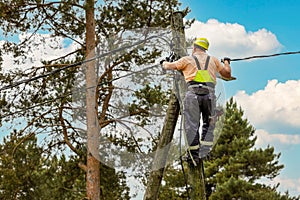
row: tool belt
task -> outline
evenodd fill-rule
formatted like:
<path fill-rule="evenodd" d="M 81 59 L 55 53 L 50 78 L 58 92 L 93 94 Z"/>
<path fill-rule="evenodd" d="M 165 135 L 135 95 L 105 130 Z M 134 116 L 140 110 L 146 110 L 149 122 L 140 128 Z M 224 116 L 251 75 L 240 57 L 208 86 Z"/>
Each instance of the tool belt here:
<path fill-rule="evenodd" d="M 190 91 L 198 95 L 204 95 L 212 93 L 214 94 L 215 90 L 214 84 L 212 83 L 201 83 L 193 81 L 191 81 L 187 83 L 188 87 L 188 91 Z"/>

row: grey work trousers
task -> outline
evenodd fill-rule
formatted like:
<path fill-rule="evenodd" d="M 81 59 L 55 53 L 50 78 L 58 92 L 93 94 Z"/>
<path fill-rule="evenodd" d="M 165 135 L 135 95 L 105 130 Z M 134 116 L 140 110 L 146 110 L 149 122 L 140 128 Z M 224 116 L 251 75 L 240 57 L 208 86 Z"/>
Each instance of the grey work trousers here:
<path fill-rule="evenodd" d="M 201 115 L 203 120 L 201 135 L 201 140 L 209 143 L 213 143 L 214 134 L 213 134 L 215 126 L 215 120 L 211 120 L 215 113 L 216 100 L 215 95 L 212 91 L 208 94 L 197 94 L 189 89 L 185 95 L 184 104 L 184 126 L 187 140 L 189 147 L 197 146 L 201 145 L 199 139 L 199 134 Z M 206 151 L 210 151 L 212 145 L 210 145 Z"/>

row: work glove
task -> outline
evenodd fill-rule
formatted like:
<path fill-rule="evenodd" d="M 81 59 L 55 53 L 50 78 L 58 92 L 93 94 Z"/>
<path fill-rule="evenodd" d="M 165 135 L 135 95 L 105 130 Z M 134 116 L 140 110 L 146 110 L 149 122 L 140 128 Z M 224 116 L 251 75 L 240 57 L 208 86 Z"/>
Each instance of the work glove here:
<path fill-rule="evenodd" d="M 177 57 L 175 53 L 173 52 L 172 51 L 168 58 L 169 62 L 171 62 L 175 61 Z"/>
<path fill-rule="evenodd" d="M 161 65 L 164 61 L 171 62 L 175 62 L 173 61 L 177 60 L 177 55 L 173 52 L 172 51 L 168 57 L 164 57 L 166 58 L 162 60 L 160 62 Z"/>
<path fill-rule="evenodd" d="M 230 63 L 231 59 L 227 57 L 223 57 L 225 58 L 221 59 L 221 61 L 223 64 L 225 60 L 226 61 L 227 60 L 230 65 Z"/>

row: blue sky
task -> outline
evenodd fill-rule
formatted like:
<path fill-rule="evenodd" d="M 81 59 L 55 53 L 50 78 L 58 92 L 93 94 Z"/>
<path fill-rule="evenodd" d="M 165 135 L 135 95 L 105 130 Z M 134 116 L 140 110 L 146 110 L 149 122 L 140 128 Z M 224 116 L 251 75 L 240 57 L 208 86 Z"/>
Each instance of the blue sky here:
<path fill-rule="evenodd" d="M 300 149 L 300 105 L 299 101 L 300 97 L 300 54 L 292 55 L 246 61 L 232 62 L 232 74 L 237 77 L 237 81 L 224 82 L 226 97 L 230 99 L 232 95 L 245 112 L 245 116 L 256 129 L 257 141 L 257 147 L 264 147 L 270 145 L 275 147 L 276 152 L 281 152 L 280 162 L 286 166 L 272 183 L 281 183 L 280 191 L 288 190 L 292 195 L 300 195 L 300 174 L 298 170 L 300 163 L 299 155 Z M 186 32 L 187 37 L 207 37 L 210 41 L 209 53 L 221 59 L 222 57 L 241 58 L 256 55 L 261 55 L 300 50 L 300 30 L 298 14 L 300 6 L 300 1 L 296 0 L 235 0 L 180 0 L 184 7 L 189 6 L 191 10 L 186 19 L 196 18 L 196 22 Z M 26 62 L 24 66 L 32 65 L 41 66 L 40 59 L 45 57 L 52 59 L 72 51 L 77 48 L 62 38 L 58 38 L 58 43 L 47 39 L 45 44 L 41 44 L 40 48 L 30 54 L 33 60 Z M 12 55 L 4 55 L 4 66 L 12 66 Z M 24 40 L 26 33 L 8 38 L 17 41 Z M 61 44 L 61 49 L 54 51 L 49 46 Z M 0 46 L 3 38 L 0 31 Z M 43 37 L 47 37 L 46 33 Z"/>
<path fill-rule="evenodd" d="M 233 96 L 239 105 L 241 105 L 245 112 L 245 116 L 256 129 L 256 135 L 258 136 L 257 147 L 266 147 L 268 144 L 275 147 L 276 152 L 281 152 L 280 162 L 286 166 L 281 173 L 272 183 L 281 182 L 280 191 L 288 190 L 292 195 L 300 195 L 300 174 L 298 169 L 300 165 L 299 157 L 300 147 L 300 105 L 299 101 L 300 95 L 300 54 L 275 57 L 245 61 L 232 62 L 232 74 L 237 77 L 236 81 L 228 82 L 224 83 L 227 98 Z M 298 14 L 300 6 L 300 1 L 294 0 L 280 1 L 282 0 L 241 0 L 237 1 L 231 0 L 182 0 L 183 7 L 188 6 L 191 10 L 186 19 L 196 18 L 196 23 L 192 26 L 190 31 L 186 30 L 187 36 L 195 36 L 199 37 L 203 36 L 211 39 L 209 53 L 220 58 L 228 56 L 232 58 L 242 58 L 248 56 L 261 55 L 300 50 L 300 41 L 299 37 L 300 33 L 299 18 Z"/>

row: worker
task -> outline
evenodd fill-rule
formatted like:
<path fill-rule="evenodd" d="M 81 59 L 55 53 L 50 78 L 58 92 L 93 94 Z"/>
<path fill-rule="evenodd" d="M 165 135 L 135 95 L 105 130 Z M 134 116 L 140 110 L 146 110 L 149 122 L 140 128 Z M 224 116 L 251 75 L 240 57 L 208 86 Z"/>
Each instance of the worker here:
<path fill-rule="evenodd" d="M 231 78 L 230 58 L 221 59 L 222 63 L 214 56 L 210 56 L 206 53 L 209 47 L 209 41 L 205 38 L 199 38 L 194 41 L 192 55 L 183 57 L 176 61 L 172 62 L 165 61 L 161 62 L 162 65 L 165 70 L 180 70 L 184 76 L 188 88 L 185 96 L 183 105 L 184 127 L 188 144 L 188 150 L 187 161 L 191 164 L 197 165 L 200 161 L 209 155 L 213 145 L 215 122 L 215 114 L 216 103 L 215 90 L 217 71 L 223 78 Z M 201 116 L 202 116 L 201 140 L 199 142 L 199 132 Z"/>

